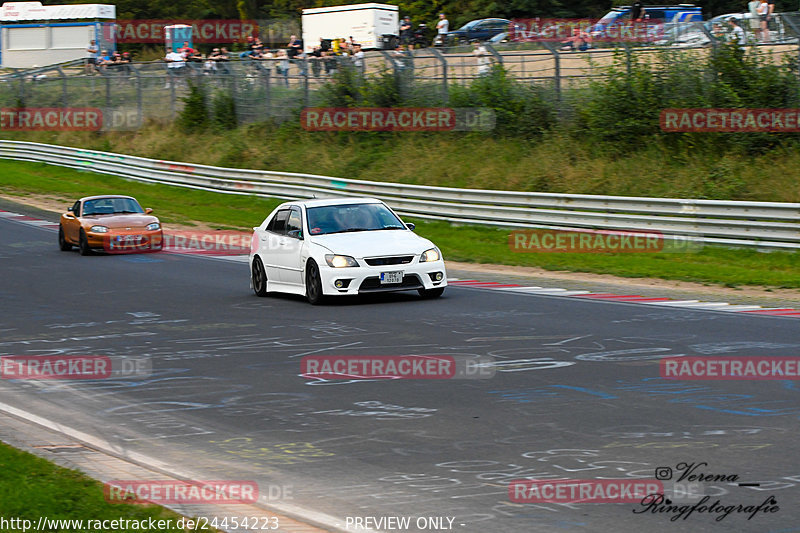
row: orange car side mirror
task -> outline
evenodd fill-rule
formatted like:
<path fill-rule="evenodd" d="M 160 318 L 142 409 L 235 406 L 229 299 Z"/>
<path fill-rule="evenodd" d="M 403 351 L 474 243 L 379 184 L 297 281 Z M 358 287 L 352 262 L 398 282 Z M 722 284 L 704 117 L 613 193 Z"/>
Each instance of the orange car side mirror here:
<path fill-rule="evenodd" d="M 149 214 L 153 212 L 153 209 L 151 208 L 145 208 L 145 214 Z"/>

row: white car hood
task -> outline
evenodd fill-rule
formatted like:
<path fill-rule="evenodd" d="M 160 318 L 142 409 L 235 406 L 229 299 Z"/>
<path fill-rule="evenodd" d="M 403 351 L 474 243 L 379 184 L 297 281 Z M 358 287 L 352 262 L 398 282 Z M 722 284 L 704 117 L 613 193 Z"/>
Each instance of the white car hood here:
<path fill-rule="evenodd" d="M 311 236 L 311 242 L 323 246 L 333 253 L 352 256 L 356 258 L 403 255 L 418 255 L 434 246 L 430 241 L 417 235 L 413 231 L 401 230 L 377 230 L 372 231 L 353 232 Z"/>

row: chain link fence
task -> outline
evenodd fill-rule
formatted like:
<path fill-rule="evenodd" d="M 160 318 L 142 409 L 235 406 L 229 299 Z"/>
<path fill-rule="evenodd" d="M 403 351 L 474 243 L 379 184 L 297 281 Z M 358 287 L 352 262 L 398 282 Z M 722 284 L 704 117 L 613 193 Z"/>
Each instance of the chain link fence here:
<path fill-rule="evenodd" d="M 430 105 L 447 105 L 452 85 L 468 85 L 485 74 L 485 64 L 500 64 L 518 81 L 541 86 L 551 92 L 555 101 L 562 102 L 563 93 L 608 75 L 608 67 L 613 64 L 625 68 L 643 60 L 656 64 L 679 57 L 706 58 L 723 44 L 737 38 L 727 20 L 713 20 L 702 23 L 667 24 L 649 43 L 595 43 L 587 50 L 577 51 L 560 42 L 544 41 L 484 43 L 478 50 L 471 45 L 442 48 L 422 48 L 411 51 L 368 51 L 360 65 L 347 56 L 297 59 L 236 59 L 218 63 L 188 62 L 183 69 L 173 69 L 163 62 L 140 62 L 107 66 L 87 75 L 81 61 L 35 69 L 10 71 L 0 77 L 0 106 L 8 108 L 57 107 L 93 107 L 103 109 L 112 119 L 106 120 L 105 129 L 136 129 L 149 119 L 170 121 L 178 115 L 191 84 L 202 86 L 209 97 L 223 91 L 234 98 L 238 124 L 269 120 L 281 121 L 292 118 L 302 107 L 322 105 L 328 83 L 335 83 L 335 73 L 347 67 L 363 76 L 378 76 L 389 73 L 397 77 L 404 101 Z M 757 34 L 749 24 L 746 15 L 741 15 L 740 24 L 745 31 L 746 53 L 757 55 L 765 61 L 799 66 L 800 62 L 800 13 L 781 14 L 771 22 L 767 36 Z"/>

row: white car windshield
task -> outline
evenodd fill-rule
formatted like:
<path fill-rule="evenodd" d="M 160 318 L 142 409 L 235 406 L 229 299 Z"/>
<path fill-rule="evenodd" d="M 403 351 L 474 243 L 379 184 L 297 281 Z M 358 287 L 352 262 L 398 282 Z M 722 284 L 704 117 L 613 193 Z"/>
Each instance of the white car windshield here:
<path fill-rule="evenodd" d="M 375 203 L 367 204 L 345 204 L 307 208 L 307 217 L 310 235 L 318 235 L 348 232 L 405 229 L 405 224 L 384 205 Z"/>

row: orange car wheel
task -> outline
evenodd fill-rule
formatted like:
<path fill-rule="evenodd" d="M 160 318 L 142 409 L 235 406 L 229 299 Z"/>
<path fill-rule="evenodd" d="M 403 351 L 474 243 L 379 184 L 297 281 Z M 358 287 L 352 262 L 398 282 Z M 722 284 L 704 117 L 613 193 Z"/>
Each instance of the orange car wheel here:
<path fill-rule="evenodd" d="M 59 247 L 61 251 L 70 251 L 73 245 L 66 241 L 63 230 L 63 226 L 59 225 L 58 239 Z"/>
<path fill-rule="evenodd" d="M 86 256 L 91 254 L 91 249 L 89 245 L 87 237 L 83 229 L 80 230 L 79 245 L 80 255 Z"/>

